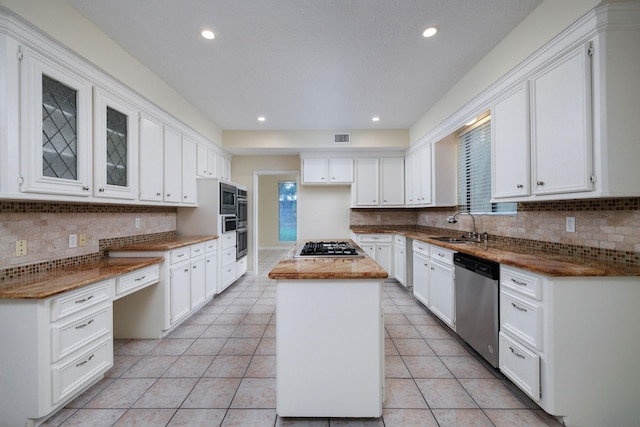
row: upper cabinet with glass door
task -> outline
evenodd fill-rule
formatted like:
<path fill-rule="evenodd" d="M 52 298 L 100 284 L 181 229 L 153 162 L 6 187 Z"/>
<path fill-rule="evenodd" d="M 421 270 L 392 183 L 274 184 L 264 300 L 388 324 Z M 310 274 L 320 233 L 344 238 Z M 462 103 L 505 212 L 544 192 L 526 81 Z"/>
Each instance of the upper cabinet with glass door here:
<path fill-rule="evenodd" d="M 91 177 L 92 142 L 91 133 L 91 94 L 92 86 L 90 82 L 70 69 L 30 49 L 22 49 L 21 70 L 21 170 L 21 191 L 76 196 L 91 196 Z"/>
<path fill-rule="evenodd" d="M 94 160 L 94 196 L 99 197 L 133 199 L 137 198 L 138 178 L 137 174 L 138 144 L 138 111 L 109 92 L 100 88 L 94 88 L 94 133 L 95 137 Z"/>

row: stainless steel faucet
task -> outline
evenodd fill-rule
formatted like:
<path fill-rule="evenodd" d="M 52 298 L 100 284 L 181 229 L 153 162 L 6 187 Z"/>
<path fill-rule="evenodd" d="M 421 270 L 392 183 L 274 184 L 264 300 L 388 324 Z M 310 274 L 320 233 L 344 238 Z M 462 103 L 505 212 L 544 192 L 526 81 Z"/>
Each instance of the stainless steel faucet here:
<path fill-rule="evenodd" d="M 457 217 L 462 214 L 470 216 L 472 220 L 473 227 L 473 231 L 463 236 L 464 237 L 471 239 L 480 239 L 480 236 L 476 231 L 475 217 L 469 212 L 467 211 L 460 211 L 453 214 L 455 215 L 449 216 L 447 218 L 447 222 L 453 224 L 457 223 Z"/>

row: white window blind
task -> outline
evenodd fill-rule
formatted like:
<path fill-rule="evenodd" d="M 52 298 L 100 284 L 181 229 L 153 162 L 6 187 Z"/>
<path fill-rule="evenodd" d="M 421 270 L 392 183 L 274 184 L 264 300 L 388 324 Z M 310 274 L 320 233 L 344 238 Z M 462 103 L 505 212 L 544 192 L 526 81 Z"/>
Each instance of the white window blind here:
<path fill-rule="evenodd" d="M 484 214 L 497 212 L 506 213 L 516 213 L 517 203 L 491 203 L 491 126 L 490 117 L 486 117 L 473 127 L 463 130 L 458 136 L 459 143 L 458 164 L 458 204 L 472 213 Z"/>

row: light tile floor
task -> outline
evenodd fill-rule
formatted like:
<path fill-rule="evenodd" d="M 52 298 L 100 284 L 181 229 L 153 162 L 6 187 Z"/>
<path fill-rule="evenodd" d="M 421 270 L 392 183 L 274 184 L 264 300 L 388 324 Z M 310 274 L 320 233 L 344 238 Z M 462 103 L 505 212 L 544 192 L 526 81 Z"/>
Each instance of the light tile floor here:
<path fill-rule="evenodd" d="M 489 366 L 415 300 L 408 291 L 395 282 L 386 282 L 384 303 L 386 338 L 386 397 L 382 419 L 280 419 L 275 413 L 275 283 L 267 278 L 268 272 L 286 251 L 261 250 L 258 276 L 245 276 L 188 319 L 166 338 L 159 340 L 114 340 L 114 366 L 103 379 L 48 420 L 46 426 L 173 426 L 243 426 L 254 427 L 315 426 L 319 427 L 358 426 L 410 427 L 415 426 L 560 426 L 555 420 L 543 412 L 498 372 Z"/>

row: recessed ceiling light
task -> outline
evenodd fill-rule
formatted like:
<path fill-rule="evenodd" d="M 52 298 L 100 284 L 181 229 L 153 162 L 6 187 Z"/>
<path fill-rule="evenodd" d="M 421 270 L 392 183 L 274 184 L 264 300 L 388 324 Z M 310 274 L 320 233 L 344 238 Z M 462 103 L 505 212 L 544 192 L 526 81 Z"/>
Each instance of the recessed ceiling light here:
<path fill-rule="evenodd" d="M 423 37 L 428 38 L 434 36 L 437 32 L 438 31 L 436 27 L 430 27 L 426 29 L 425 29 L 423 33 Z"/>
<path fill-rule="evenodd" d="M 209 30 L 205 30 L 201 32 L 201 34 L 203 38 L 211 40 L 215 38 L 215 34 L 211 31 Z"/>
<path fill-rule="evenodd" d="M 257 120 L 261 122 L 263 122 L 267 119 L 263 116 L 259 116 Z"/>
<path fill-rule="evenodd" d="M 371 119 L 373 122 L 378 122 L 380 119 L 381 118 L 376 116 Z"/>

